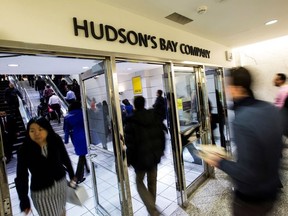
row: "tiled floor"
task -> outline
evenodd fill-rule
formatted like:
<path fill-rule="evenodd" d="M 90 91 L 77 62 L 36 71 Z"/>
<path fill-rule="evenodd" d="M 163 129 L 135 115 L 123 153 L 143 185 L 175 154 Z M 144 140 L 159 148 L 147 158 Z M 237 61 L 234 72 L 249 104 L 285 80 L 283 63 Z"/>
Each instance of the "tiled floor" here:
<path fill-rule="evenodd" d="M 95 169 L 97 178 L 97 186 L 100 203 L 111 215 L 121 215 L 120 207 L 119 205 L 118 186 L 115 171 L 114 157 L 97 150 L 92 150 L 98 155 L 92 159 L 98 165 Z M 157 197 L 157 204 L 165 215 L 170 215 L 178 208 L 176 197 L 175 183 L 174 168 L 170 156 L 166 156 L 159 166 L 157 189 L 158 194 Z M 67 216 L 90 215 L 98 215 L 95 209 L 95 201 L 91 178 L 91 174 L 86 176 L 86 181 L 81 184 L 85 187 L 89 196 L 89 200 L 85 202 L 84 207 L 79 207 L 68 203 L 66 207 L 67 211 Z M 134 169 L 129 167 L 129 173 L 130 185 L 133 209 L 135 216 L 148 215 L 148 214 L 136 190 Z M 8 175 L 8 179 L 12 203 L 13 215 L 20 216 L 19 203 L 18 197 L 14 185 L 16 158 L 15 158 L 7 165 Z M 74 149 L 72 144 L 68 144 L 67 149 L 75 170 L 78 158 L 74 153 Z M 32 209 L 33 212 L 36 216 L 36 210 Z"/>
<path fill-rule="evenodd" d="M 232 186 L 230 179 L 226 174 L 219 170 L 216 170 L 215 178 L 208 179 L 189 199 L 188 207 L 184 208 L 177 205 L 174 190 L 171 189 L 174 181 L 173 170 L 172 166 L 163 164 L 159 165 L 163 168 L 159 170 L 158 181 L 158 189 L 157 204 L 163 210 L 163 215 L 180 216 L 186 216 L 190 215 L 197 216 L 232 216 L 230 206 Z M 286 216 L 288 211 L 287 199 L 288 185 L 288 148 L 285 147 L 281 166 L 282 182 L 284 187 L 280 193 L 279 200 L 276 204 L 273 211 L 270 215 L 273 216 Z M 67 211 L 67 216 L 95 216 L 99 215 L 96 211 L 94 198 L 91 181 L 91 175 L 88 175 L 86 180 L 82 185 L 86 188 L 90 198 L 84 205 L 83 207 L 74 206 L 68 203 L 66 207 Z M 14 158 L 8 165 L 8 176 L 14 216 L 21 216 L 18 205 L 19 203 L 13 182 L 15 175 L 15 165 L 16 159 Z M 133 171 L 129 167 L 129 172 L 131 187 L 131 191 L 133 203 L 134 215 L 137 216 L 148 215 L 137 193 L 134 182 L 133 175 L 134 175 Z M 112 180 L 104 176 L 101 185 L 99 192 L 100 193 L 104 192 L 111 193 L 111 197 L 114 197 L 115 193 L 110 187 L 110 183 L 114 184 Z M 111 215 L 120 216 L 120 211 L 116 207 L 104 202 L 102 203 L 109 210 L 111 210 Z M 71 144 L 66 147 L 68 151 L 71 155 L 71 159 L 75 168 L 77 158 L 74 154 L 72 145 Z M 38 214 L 33 209 L 34 215 Z M 115 200 L 108 200 L 113 203 Z"/>

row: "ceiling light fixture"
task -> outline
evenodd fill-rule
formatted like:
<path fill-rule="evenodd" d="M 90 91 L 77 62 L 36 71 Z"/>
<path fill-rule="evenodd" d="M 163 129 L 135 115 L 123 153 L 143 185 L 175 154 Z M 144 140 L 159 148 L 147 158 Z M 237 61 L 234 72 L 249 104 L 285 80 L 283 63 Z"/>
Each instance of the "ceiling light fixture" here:
<path fill-rule="evenodd" d="M 270 25 L 274 24 L 278 22 L 278 20 L 274 19 L 276 20 L 272 20 L 265 23 L 265 25 Z"/>
<path fill-rule="evenodd" d="M 89 67 L 87 66 L 83 66 L 82 69 L 89 69 Z"/>
<path fill-rule="evenodd" d="M 20 65 L 16 64 L 8 64 L 9 67 L 18 67 Z"/>

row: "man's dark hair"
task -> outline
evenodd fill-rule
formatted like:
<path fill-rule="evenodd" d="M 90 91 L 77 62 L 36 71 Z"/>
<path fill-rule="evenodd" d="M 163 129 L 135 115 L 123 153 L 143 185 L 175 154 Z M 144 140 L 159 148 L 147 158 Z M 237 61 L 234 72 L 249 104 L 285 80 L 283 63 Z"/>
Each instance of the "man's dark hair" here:
<path fill-rule="evenodd" d="M 280 79 L 281 80 L 285 82 L 286 80 L 286 75 L 283 73 L 277 73 L 277 75 Z"/>
<path fill-rule="evenodd" d="M 145 98 L 142 96 L 136 96 L 134 99 L 134 106 L 136 110 L 140 110 L 144 109 L 145 105 Z"/>
<path fill-rule="evenodd" d="M 231 81 L 231 85 L 240 86 L 249 91 L 250 91 L 251 88 L 252 78 L 250 73 L 246 68 L 242 67 L 237 67 L 230 69 L 230 72 L 229 77 L 231 78 L 230 83 Z"/>
<path fill-rule="evenodd" d="M 249 70 L 243 67 L 237 67 L 230 69 L 230 74 L 228 75 L 230 78 L 230 83 L 231 85 L 240 86 L 244 88 L 251 97 L 254 97 L 254 94 L 252 90 L 251 91 L 251 87 L 252 81 L 253 81 L 250 73 Z"/>
<path fill-rule="evenodd" d="M 157 90 L 158 95 L 161 96 L 162 96 L 163 92 L 163 91 L 159 89 L 160 90 Z"/>

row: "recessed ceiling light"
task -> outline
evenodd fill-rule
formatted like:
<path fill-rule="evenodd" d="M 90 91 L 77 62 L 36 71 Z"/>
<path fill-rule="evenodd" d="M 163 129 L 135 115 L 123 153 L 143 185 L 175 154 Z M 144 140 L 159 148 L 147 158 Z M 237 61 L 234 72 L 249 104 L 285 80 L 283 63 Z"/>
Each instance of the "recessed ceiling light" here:
<path fill-rule="evenodd" d="M 89 69 L 89 67 L 87 66 L 83 66 L 82 69 Z"/>
<path fill-rule="evenodd" d="M 274 24 L 278 22 L 278 20 L 272 20 L 267 22 L 266 21 L 265 25 L 270 25 Z"/>
<path fill-rule="evenodd" d="M 9 67 L 18 67 L 20 65 L 16 64 L 8 64 Z"/>
<path fill-rule="evenodd" d="M 132 68 L 127 68 L 127 70 L 132 70 Z"/>

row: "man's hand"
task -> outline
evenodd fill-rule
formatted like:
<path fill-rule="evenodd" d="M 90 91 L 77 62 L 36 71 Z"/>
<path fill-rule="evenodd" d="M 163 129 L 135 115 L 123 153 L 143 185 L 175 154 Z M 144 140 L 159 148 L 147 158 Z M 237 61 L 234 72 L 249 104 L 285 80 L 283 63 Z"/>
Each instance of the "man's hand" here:
<path fill-rule="evenodd" d="M 224 158 L 222 158 L 219 156 L 215 154 L 213 154 L 209 153 L 204 156 L 206 157 L 203 157 L 203 160 L 210 165 L 215 167 L 219 167 L 219 165 L 220 161 Z"/>

